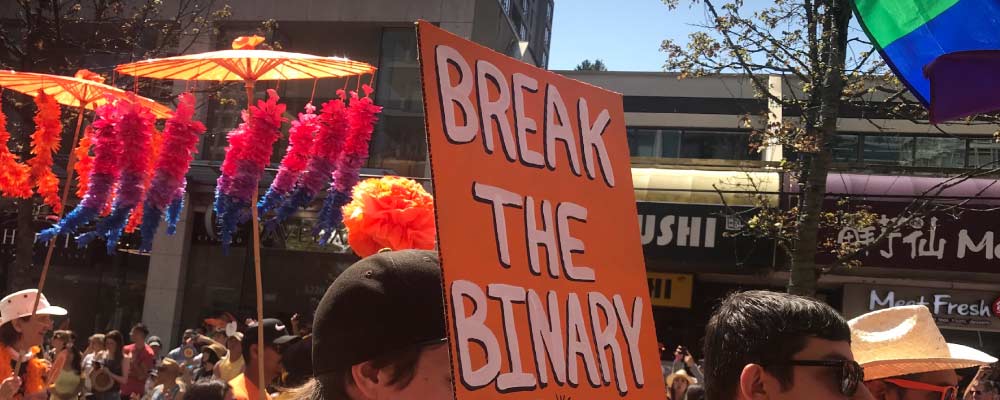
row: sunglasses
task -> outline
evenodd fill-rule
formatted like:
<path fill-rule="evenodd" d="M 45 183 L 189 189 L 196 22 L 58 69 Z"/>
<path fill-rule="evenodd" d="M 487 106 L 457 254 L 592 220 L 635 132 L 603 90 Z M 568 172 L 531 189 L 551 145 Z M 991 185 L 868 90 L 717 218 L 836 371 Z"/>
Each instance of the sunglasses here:
<path fill-rule="evenodd" d="M 784 364 L 795 366 L 824 367 L 837 369 L 837 378 L 840 393 L 848 397 L 854 396 L 864 379 L 864 373 L 863 369 L 857 362 L 850 360 L 789 360 Z"/>
<path fill-rule="evenodd" d="M 903 379 L 885 379 L 886 382 L 901 388 L 912 390 L 941 393 L 940 400 L 957 400 L 958 387 L 954 386 L 940 386 L 914 381 Z"/>

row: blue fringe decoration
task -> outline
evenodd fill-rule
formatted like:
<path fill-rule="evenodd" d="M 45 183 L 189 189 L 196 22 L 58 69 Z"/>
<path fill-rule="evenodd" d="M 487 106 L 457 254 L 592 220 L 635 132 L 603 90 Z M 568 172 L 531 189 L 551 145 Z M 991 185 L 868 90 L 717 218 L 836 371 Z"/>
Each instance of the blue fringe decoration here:
<path fill-rule="evenodd" d="M 140 252 L 150 252 L 152 248 L 155 235 L 163 215 L 162 210 L 155 207 L 148 200 L 144 203 L 142 223 L 140 227 L 141 241 L 139 248 Z"/>
<path fill-rule="evenodd" d="M 224 254 L 228 254 L 228 251 L 233 239 L 233 235 L 241 221 L 246 218 L 249 213 L 247 211 L 251 205 L 225 194 L 219 194 L 216 198 L 215 208 L 217 211 L 216 218 L 217 222 L 220 226 L 220 238 Z"/>
<path fill-rule="evenodd" d="M 35 241 L 46 243 L 61 234 L 70 234 L 75 232 L 77 228 L 95 219 L 99 214 L 100 210 L 83 207 L 77 207 L 58 222 L 54 227 L 42 230 Z"/>
<path fill-rule="evenodd" d="M 333 237 L 343 221 L 343 207 L 351 201 L 351 195 L 340 191 L 332 190 L 331 186 L 331 191 L 325 200 L 322 208 L 319 213 L 317 226 L 314 228 L 314 232 L 318 237 L 320 245 L 326 245 Z"/>
<path fill-rule="evenodd" d="M 268 220 L 265 224 L 266 230 L 270 232 L 274 231 L 278 226 L 301 208 L 306 208 L 315 197 L 315 193 L 310 193 L 304 188 L 300 187 L 296 187 L 296 189 L 288 196 L 277 210 L 274 217 Z"/>
<path fill-rule="evenodd" d="M 272 187 L 270 187 L 258 203 L 257 205 L 259 218 L 263 219 L 265 214 L 284 203 L 286 198 L 287 193 L 280 193 Z"/>
<path fill-rule="evenodd" d="M 111 214 L 99 222 L 93 231 L 81 235 L 77 237 L 77 243 L 79 248 L 83 248 L 89 245 L 94 239 L 101 238 L 106 239 L 107 254 L 112 255 L 114 254 L 129 218 L 135 207 L 131 206 L 119 206 L 114 208 Z"/>
<path fill-rule="evenodd" d="M 107 241 L 106 245 L 108 254 L 113 255 L 128 219 L 134 207 L 116 207 L 109 216 L 99 222 L 94 231 L 81 235 L 77 237 L 78 246 L 82 248 L 88 245 L 95 239 L 99 237 L 105 238 Z"/>
<path fill-rule="evenodd" d="M 169 235 L 174 235 L 184 206 L 184 197 L 183 194 L 174 199 L 166 210 L 166 216 L 167 226 L 166 233 Z"/>

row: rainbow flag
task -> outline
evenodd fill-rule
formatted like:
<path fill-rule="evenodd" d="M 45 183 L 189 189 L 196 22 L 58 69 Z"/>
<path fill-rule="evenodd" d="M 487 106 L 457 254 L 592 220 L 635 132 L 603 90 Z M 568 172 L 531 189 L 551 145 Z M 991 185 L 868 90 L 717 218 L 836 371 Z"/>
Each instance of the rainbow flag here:
<path fill-rule="evenodd" d="M 932 106 L 931 76 L 939 76 L 951 81 L 960 78 L 970 82 L 969 87 L 977 87 L 976 80 L 981 76 L 970 75 L 961 66 L 982 62 L 982 53 L 978 53 L 978 61 L 956 62 L 954 58 L 940 71 L 927 71 L 928 66 L 942 55 L 978 50 L 1000 50 L 1000 0 L 853 0 L 855 11 L 861 24 L 885 60 L 899 78 L 925 106 Z M 965 75 L 958 78 L 954 74 Z"/>

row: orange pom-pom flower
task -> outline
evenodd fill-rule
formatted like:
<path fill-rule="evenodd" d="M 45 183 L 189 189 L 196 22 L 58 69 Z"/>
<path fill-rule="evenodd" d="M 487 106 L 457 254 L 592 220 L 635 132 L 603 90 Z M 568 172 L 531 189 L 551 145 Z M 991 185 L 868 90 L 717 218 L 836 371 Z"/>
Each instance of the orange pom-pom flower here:
<path fill-rule="evenodd" d="M 344 207 L 344 224 L 348 230 L 348 242 L 355 253 L 362 257 L 369 256 L 387 247 L 393 250 L 414 249 L 434 249 L 436 234 L 433 197 L 416 181 L 399 177 L 387 176 L 379 179 L 369 179 L 360 183 L 354 188 L 352 201 Z"/>

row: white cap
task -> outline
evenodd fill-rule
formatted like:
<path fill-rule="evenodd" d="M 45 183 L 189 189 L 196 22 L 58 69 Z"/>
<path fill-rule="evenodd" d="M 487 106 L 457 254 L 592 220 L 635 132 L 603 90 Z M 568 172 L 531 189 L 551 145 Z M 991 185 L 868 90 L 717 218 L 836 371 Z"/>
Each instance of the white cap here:
<path fill-rule="evenodd" d="M 16 319 L 32 315 L 32 306 L 34 305 L 36 294 L 40 296 L 35 314 L 50 315 L 66 315 L 67 311 L 64 308 L 50 305 L 44 295 L 39 293 L 37 289 L 26 289 L 9 295 L 0 300 L 0 325 L 7 323 Z"/>

